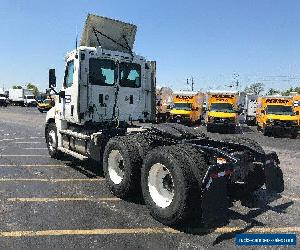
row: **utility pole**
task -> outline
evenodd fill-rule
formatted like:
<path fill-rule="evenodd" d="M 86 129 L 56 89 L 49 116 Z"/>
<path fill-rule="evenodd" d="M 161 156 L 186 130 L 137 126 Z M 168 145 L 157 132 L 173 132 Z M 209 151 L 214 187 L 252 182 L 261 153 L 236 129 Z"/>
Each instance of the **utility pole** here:
<path fill-rule="evenodd" d="M 191 79 L 191 90 L 194 91 L 194 80 L 192 76 Z M 187 86 L 187 90 L 189 90 L 189 86 L 190 82 L 189 84 L 189 78 L 187 78 L 186 81 Z"/>
<path fill-rule="evenodd" d="M 233 77 L 235 81 L 235 86 L 237 91 L 239 91 L 239 81 L 238 77 L 239 79 L 239 74 L 235 73 L 234 72 Z"/>
<path fill-rule="evenodd" d="M 193 77 L 191 77 L 192 83 L 191 82 L 192 90 L 193 92 L 194 90 L 194 82 Z"/>

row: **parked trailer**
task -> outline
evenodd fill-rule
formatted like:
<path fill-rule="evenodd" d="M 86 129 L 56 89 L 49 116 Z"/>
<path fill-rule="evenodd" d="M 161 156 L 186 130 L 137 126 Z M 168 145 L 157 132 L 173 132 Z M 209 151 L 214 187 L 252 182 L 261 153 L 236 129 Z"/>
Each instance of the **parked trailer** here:
<path fill-rule="evenodd" d="M 88 15 L 81 41 L 81 46 L 69 53 L 66 58 L 65 78 L 61 91 L 56 92 L 60 101 L 55 102 L 55 106 L 47 112 L 45 131 L 46 142 L 50 156 L 54 158 L 63 157 L 64 153 L 82 160 L 93 159 L 102 162 L 104 173 L 109 190 L 116 196 L 122 198 L 134 197 L 142 193 L 145 202 L 154 218 L 167 225 L 177 225 L 196 217 L 206 219 L 227 207 L 228 198 L 238 199 L 255 191 L 265 184 L 268 190 L 283 192 L 283 180 L 278 158 L 275 152 L 267 153 L 255 142 L 249 139 L 235 138 L 225 140 L 214 140 L 203 134 L 197 133 L 195 129 L 178 124 L 153 124 L 131 128 L 131 124 L 136 121 L 155 120 L 155 63 L 150 62 L 132 52 L 136 26 L 118 21 L 93 15 Z M 53 89 L 56 84 L 55 70 L 51 69 L 49 73 L 49 87 Z"/>
<path fill-rule="evenodd" d="M 257 103 L 258 96 L 256 95 L 248 95 L 246 96 L 245 105 L 245 123 L 250 126 L 251 124 L 252 126 L 256 125 L 256 112 L 258 101 Z"/>

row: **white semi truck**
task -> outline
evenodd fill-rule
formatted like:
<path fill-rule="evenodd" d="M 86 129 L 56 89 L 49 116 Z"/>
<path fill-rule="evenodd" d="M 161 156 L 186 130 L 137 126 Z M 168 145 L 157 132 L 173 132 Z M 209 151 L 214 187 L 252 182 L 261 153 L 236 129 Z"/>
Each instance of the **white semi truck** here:
<path fill-rule="evenodd" d="M 25 106 L 36 106 L 37 104 L 37 103 L 34 96 L 32 91 L 28 89 L 24 89 L 22 88 L 20 89 L 9 89 L 9 99 L 10 103 L 14 105 Z"/>
<path fill-rule="evenodd" d="M 255 142 L 244 138 L 217 140 L 198 133 L 194 129 L 178 124 L 152 124 L 151 121 L 155 121 L 155 69 L 155 62 L 148 61 L 143 57 L 135 54 L 132 50 L 135 38 L 136 26 L 118 21 L 93 15 L 88 15 L 82 36 L 80 46 L 66 55 L 64 80 L 60 91 L 55 90 L 56 82 L 55 69 L 49 69 L 49 86 L 57 95 L 54 107 L 46 114 L 45 137 L 50 157 L 59 158 L 68 155 L 84 160 L 92 159 L 97 161 L 99 168 L 103 168 L 109 190 L 116 196 L 122 198 L 132 197 L 141 193 L 153 217 L 166 225 L 177 225 L 194 217 L 205 219 L 218 213 L 222 218 L 228 199 L 237 199 L 256 190 L 266 183 L 267 188 L 279 192 L 283 191 L 283 178 L 276 153 L 267 153 Z"/>

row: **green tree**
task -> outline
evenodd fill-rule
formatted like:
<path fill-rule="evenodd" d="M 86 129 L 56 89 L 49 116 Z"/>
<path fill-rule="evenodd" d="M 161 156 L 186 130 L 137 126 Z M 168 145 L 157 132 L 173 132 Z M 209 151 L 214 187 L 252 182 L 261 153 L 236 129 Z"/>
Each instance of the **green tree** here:
<path fill-rule="evenodd" d="M 281 92 L 283 93 L 280 93 L 284 96 L 288 96 L 292 93 L 290 92 L 295 92 L 299 94 L 300 94 L 300 87 L 296 87 L 294 88 L 292 87 L 288 89 Z"/>
<path fill-rule="evenodd" d="M 11 88 L 16 89 L 22 89 L 22 86 L 20 85 L 15 85 Z"/>
<path fill-rule="evenodd" d="M 249 86 L 246 87 L 244 91 L 246 92 L 244 93 L 250 94 L 254 94 L 258 95 L 264 91 L 264 84 L 259 82 L 258 83 L 254 83 Z"/>
<path fill-rule="evenodd" d="M 272 95 L 280 93 L 280 91 L 276 89 L 272 88 L 271 88 L 267 91 L 267 95 Z"/>
<path fill-rule="evenodd" d="M 26 88 L 32 90 L 33 93 L 35 97 L 36 96 L 40 93 L 39 92 L 38 87 L 35 85 L 31 83 L 28 83 L 26 87 L 28 87 Z"/>

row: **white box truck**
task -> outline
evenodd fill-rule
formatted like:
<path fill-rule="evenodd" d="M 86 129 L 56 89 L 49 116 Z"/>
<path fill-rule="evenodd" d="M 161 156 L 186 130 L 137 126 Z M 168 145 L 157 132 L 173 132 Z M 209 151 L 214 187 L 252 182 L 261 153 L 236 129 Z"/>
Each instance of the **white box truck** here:
<path fill-rule="evenodd" d="M 7 98 L 3 89 L 0 89 L 0 106 L 2 106 L 6 107 L 7 105 Z"/>
<path fill-rule="evenodd" d="M 21 89 L 10 89 L 9 92 L 9 100 L 13 105 L 26 106 L 36 106 L 37 104 L 37 103 L 34 96 L 32 91 L 28 89 L 23 89 L 23 88 Z"/>
<path fill-rule="evenodd" d="M 253 125 L 253 127 L 256 123 L 256 109 L 258 104 L 257 100 L 258 96 L 256 95 L 247 95 L 245 101 L 245 113 L 244 111 L 245 117 L 245 123 L 249 126 Z"/>

